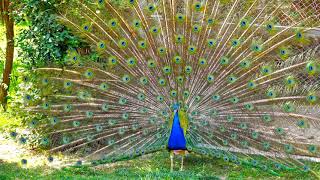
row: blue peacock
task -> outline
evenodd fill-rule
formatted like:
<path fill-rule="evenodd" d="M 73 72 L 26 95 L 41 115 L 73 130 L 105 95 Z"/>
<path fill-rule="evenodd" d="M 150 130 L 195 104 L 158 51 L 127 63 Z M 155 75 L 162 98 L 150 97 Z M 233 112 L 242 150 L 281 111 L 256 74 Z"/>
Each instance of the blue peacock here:
<path fill-rule="evenodd" d="M 319 158 L 320 100 L 320 50 L 319 39 L 320 15 L 319 11 L 320 3 L 316 1 L 233 0 L 98 0 L 76 1 L 72 0 L 61 4 L 59 17 L 60 21 L 82 39 L 90 48 L 91 54 L 83 53 L 80 48 L 69 49 L 62 68 L 51 64 L 43 68 L 36 68 L 33 74 L 38 78 L 29 78 L 27 83 L 34 85 L 25 93 L 24 103 L 30 113 L 36 115 L 30 126 L 42 136 L 37 141 L 43 147 L 48 149 L 52 161 L 56 153 L 72 154 L 78 156 L 77 164 L 88 163 L 98 164 L 133 158 L 145 154 L 167 149 L 171 152 L 171 161 L 176 154 L 183 156 L 191 152 L 217 157 L 236 164 L 247 164 L 265 170 L 297 169 L 307 171 L 311 170 L 304 160 Z M 268 161 L 262 161 L 256 156 L 262 157 Z"/>

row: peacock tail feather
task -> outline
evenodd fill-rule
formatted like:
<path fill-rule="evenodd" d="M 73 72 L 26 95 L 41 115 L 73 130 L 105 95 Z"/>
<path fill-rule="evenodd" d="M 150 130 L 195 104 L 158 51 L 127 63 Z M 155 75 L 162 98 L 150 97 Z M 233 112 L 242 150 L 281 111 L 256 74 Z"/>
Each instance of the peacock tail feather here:
<path fill-rule="evenodd" d="M 281 1 L 273 0 L 131 0 L 124 1 L 108 0 L 95 0 L 79 1 L 71 0 L 60 5 L 60 21 L 82 38 L 92 51 L 91 55 L 83 53 L 78 49 L 69 49 L 63 68 L 51 65 L 33 70 L 38 78 L 28 80 L 33 83 L 29 90 L 38 93 L 32 97 L 27 90 L 24 101 L 28 111 L 38 116 L 31 124 L 34 129 L 41 133 L 40 144 L 52 153 L 61 152 L 68 154 L 76 154 L 81 162 L 105 163 L 134 157 L 166 148 L 172 123 L 173 105 L 178 103 L 183 110 L 178 112 L 186 138 L 189 151 L 217 157 L 238 164 L 248 164 L 266 170 L 295 168 L 308 171 L 309 167 L 302 160 L 319 158 L 320 100 L 320 66 L 319 49 L 320 3 L 316 1 L 290 0 Z M 270 163 L 261 162 L 257 155 L 266 158 Z"/>

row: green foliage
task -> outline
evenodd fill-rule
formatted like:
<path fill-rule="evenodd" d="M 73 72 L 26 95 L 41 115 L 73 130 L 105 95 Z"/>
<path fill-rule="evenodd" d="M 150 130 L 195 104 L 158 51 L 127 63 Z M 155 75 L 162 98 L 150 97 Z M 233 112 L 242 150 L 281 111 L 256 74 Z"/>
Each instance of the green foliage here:
<path fill-rule="evenodd" d="M 21 121 L 18 117 L 12 116 L 11 112 L 10 111 L 6 112 L 2 112 L 0 109 L 0 134 L 3 131 L 8 131 L 8 132 L 16 128 L 21 126 Z"/>
<path fill-rule="evenodd" d="M 23 126 L 24 124 L 21 117 L 25 117 L 26 113 L 21 111 L 25 110 L 20 108 L 21 107 L 19 103 L 21 101 L 22 97 L 21 87 L 24 87 L 22 75 L 27 68 L 26 64 L 22 63 L 21 59 L 16 57 L 17 53 L 15 51 L 15 58 L 13 64 L 9 93 L 7 97 L 8 99 L 9 107 L 5 113 L 0 106 L 0 132 L 4 131 L 9 132 L 15 131 Z M 0 42 L 1 40 L 0 47 L 0 83 L 2 82 L 4 66 L 5 66 L 5 50 L 6 44 L 5 31 L 5 27 L 0 25 Z M 25 26 L 20 25 L 15 27 L 15 32 L 16 36 L 20 32 L 25 29 Z"/>
<path fill-rule="evenodd" d="M 42 1 L 36 0 L 20 0 L 22 1 L 17 1 L 15 5 L 17 10 L 15 18 L 17 23 L 20 23 L 28 25 L 28 28 L 22 31 L 18 36 L 16 40 L 17 45 L 20 49 L 19 55 L 23 60 L 24 64 L 28 65 L 28 67 L 40 67 L 44 66 L 49 63 L 62 64 L 67 50 L 79 46 L 79 42 L 78 38 L 74 36 L 62 25 L 58 23 L 57 19 L 56 10 L 59 4 L 59 1 L 53 0 Z"/>
<path fill-rule="evenodd" d="M 31 87 L 32 84 L 23 82 L 25 76 L 31 79 L 34 78 L 33 71 L 28 71 L 34 68 L 46 66 L 49 64 L 54 64 L 63 65 L 66 57 L 67 51 L 75 47 L 79 47 L 80 43 L 77 37 L 73 36 L 65 26 L 59 24 L 56 12 L 60 2 L 59 0 L 49 0 L 45 1 L 33 0 L 14 1 L 14 9 L 13 16 L 16 20 L 15 33 L 15 41 L 18 52 L 15 57 L 11 78 L 11 83 L 8 96 L 9 104 L 8 113 L 0 112 L 2 116 L 0 118 L 0 129 L 8 131 L 13 128 L 17 127 L 16 124 L 22 127 L 28 124 L 32 116 L 28 117 L 28 112 L 25 111 L 25 107 L 23 101 L 25 95 L 23 92 Z M 2 72 L 4 68 L 5 56 L 5 28 L 0 25 L 0 83 L 2 80 Z M 34 90 L 31 95 L 37 94 L 36 90 Z M 10 123 L 11 119 L 15 119 L 14 123 Z M 3 125 L 5 121 L 7 125 L 4 127 Z"/>
<path fill-rule="evenodd" d="M 20 73 L 24 67 L 23 68 L 23 64 L 19 61 L 14 61 L 13 67 L 11 75 L 11 80 L 10 84 L 9 95 L 8 99 L 10 102 L 10 100 L 16 91 L 17 92 L 19 89 L 19 85 L 21 81 L 19 78 Z M 0 60 L 0 82 L 2 81 L 3 71 L 4 69 L 4 65 L 5 61 L 1 59 Z"/>

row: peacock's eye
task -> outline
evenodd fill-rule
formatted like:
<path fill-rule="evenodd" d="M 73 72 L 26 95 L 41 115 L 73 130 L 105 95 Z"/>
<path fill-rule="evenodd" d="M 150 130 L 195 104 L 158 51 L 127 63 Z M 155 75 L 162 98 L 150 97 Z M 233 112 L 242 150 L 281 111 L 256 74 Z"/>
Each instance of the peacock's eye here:
<path fill-rule="evenodd" d="M 301 38 L 302 36 L 302 34 L 301 33 L 297 33 L 298 38 Z"/>

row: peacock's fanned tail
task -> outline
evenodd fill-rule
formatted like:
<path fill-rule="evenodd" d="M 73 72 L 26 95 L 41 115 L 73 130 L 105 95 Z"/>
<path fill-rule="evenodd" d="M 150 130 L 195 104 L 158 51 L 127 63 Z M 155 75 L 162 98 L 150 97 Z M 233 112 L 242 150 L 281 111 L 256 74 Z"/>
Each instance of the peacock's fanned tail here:
<path fill-rule="evenodd" d="M 93 55 L 89 56 L 77 49 L 70 49 L 63 68 L 51 67 L 35 69 L 35 73 L 39 78 L 35 80 L 32 90 L 39 89 L 37 96 L 26 95 L 25 103 L 29 105 L 28 111 L 40 116 L 32 124 L 44 134 L 40 143 L 52 153 L 59 152 L 77 154 L 81 160 L 92 160 L 96 163 L 103 163 L 136 156 L 166 148 L 170 131 L 169 122 L 173 112 L 172 106 L 177 103 L 185 110 L 189 121 L 186 136 L 188 150 L 218 157 L 238 164 L 245 163 L 265 169 L 281 169 L 295 168 L 309 170 L 301 159 L 306 157 L 319 159 L 320 101 L 320 47 L 319 43 L 320 3 L 316 1 L 290 0 L 281 1 L 275 0 L 138 0 L 117 1 L 113 0 L 90 0 L 86 1 L 70 1 L 60 6 L 60 20 L 92 48 Z M 258 156 L 264 157 L 273 163 L 261 163 Z"/>

